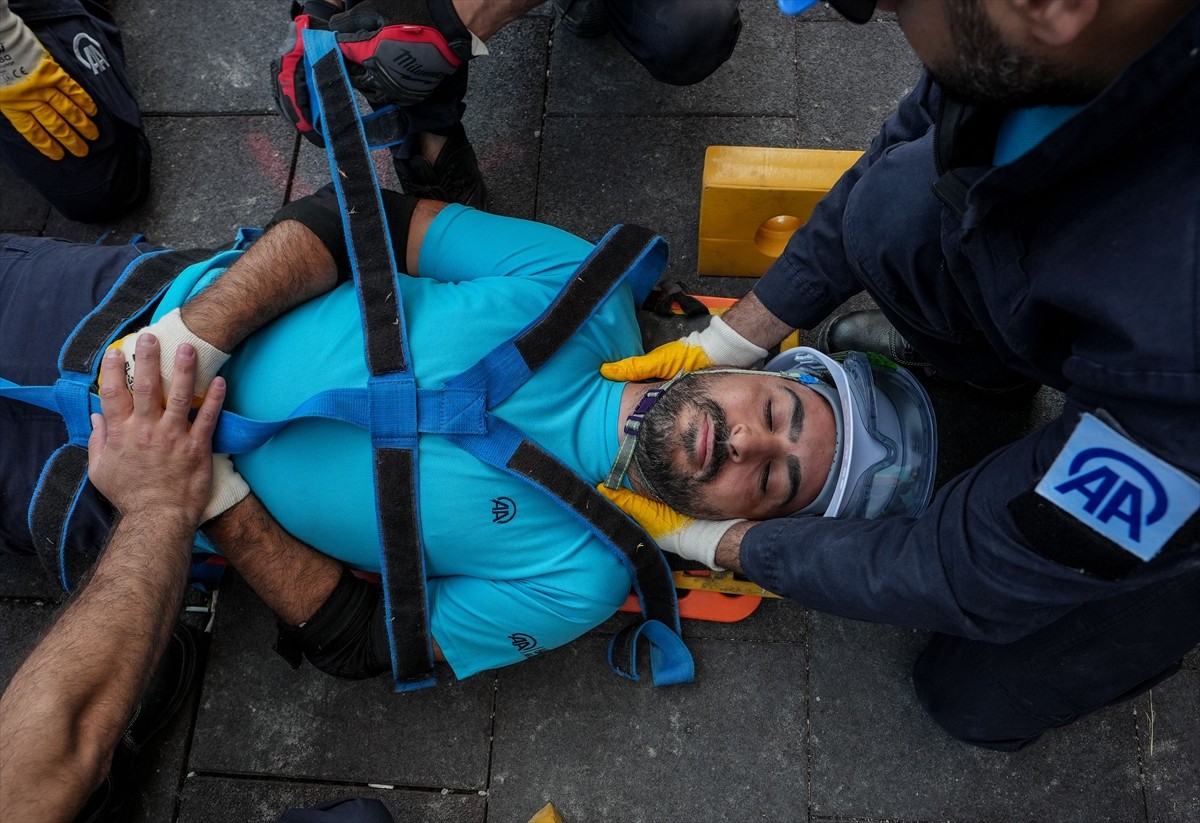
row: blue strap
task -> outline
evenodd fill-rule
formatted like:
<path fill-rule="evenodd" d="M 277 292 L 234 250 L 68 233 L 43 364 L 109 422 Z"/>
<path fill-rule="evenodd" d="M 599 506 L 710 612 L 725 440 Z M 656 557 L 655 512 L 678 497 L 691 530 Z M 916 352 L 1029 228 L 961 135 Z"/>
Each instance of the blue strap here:
<path fill-rule="evenodd" d="M 692 682 L 695 676 L 694 663 L 680 635 L 657 620 L 647 620 L 641 623 L 628 626 L 614 635 L 608 647 L 608 660 L 611 668 L 616 674 L 634 681 L 641 680 L 637 668 L 638 646 L 641 639 L 646 639 L 650 644 L 650 658 L 655 685 L 660 686 Z"/>

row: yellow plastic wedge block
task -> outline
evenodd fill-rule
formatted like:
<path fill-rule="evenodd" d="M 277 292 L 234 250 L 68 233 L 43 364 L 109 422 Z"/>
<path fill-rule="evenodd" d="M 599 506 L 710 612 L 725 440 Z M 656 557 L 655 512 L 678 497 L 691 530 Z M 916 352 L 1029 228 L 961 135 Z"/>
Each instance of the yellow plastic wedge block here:
<path fill-rule="evenodd" d="M 546 803 L 527 823 L 564 823 L 563 819 L 557 811 L 552 803 Z"/>
<path fill-rule="evenodd" d="M 701 275 L 760 276 L 782 252 L 793 232 L 808 219 L 817 203 L 860 156 L 862 152 L 756 147 L 712 146 L 706 150 L 700 212 L 698 270 Z"/>

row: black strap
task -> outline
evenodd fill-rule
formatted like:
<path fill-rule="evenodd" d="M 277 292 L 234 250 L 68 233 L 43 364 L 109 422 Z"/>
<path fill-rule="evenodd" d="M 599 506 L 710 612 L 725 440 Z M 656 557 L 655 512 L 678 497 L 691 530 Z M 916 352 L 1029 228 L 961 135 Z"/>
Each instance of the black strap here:
<path fill-rule="evenodd" d="M 410 403 L 415 411 L 415 382 L 402 380 L 410 367 L 388 230 L 374 171 L 360 132 L 358 115 L 339 54 L 330 50 L 311 67 L 323 111 L 324 128 L 340 192 L 350 256 L 355 265 L 355 281 L 364 327 L 367 364 L 373 380 L 385 380 L 389 396 L 377 395 L 399 409 Z M 374 475 L 383 560 L 382 564 L 393 678 L 396 688 L 416 688 L 432 684 L 434 663 L 426 609 L 427 600 L 422 541 L 420 535 L 414 434 L 411 445 L 382 444 L 373 427 Z M 384 418 L 372 412 L 372 422 Z M 402 379 L 386 381 L 394 375 Z"/>
<path fill-rule="evenodd" d="M 60 351 L 59 368 L 63 379 L 79 385 L 80 407 L 62 409 L 71 441 L 55 452 L 44 468 L 29 507 L 28 520 L 33 543 L 44 566 L 66 591 L 72 590 L 91 563 L 89 559 L 68 555 L 65 550 L 69 524 L 87 479 L 87 450 L 79 441 L 90 427 L 86 385 L 94 382 L 103 350 L 156 300 L 171 281 L 186 266 L 212 255 L 209 251 L 189 250 L 150 253 L 134 259 L 100 304 L 80 322 Z"/>

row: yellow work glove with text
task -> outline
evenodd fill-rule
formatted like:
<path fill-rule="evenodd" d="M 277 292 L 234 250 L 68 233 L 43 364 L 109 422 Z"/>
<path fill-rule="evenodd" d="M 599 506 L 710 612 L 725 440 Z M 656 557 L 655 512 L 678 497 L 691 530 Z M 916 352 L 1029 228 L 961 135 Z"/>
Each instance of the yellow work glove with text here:
<path fill-rule="evenodd" d="M 735 519 L 716 521 L 699 520 L 680 514 L 664 504 L 624 488 L 610 489 L 601 484 L 598 488 L 607 498 L 642 527 L 655 541 L 662 550 L 705 565 L 714 570 L 723 570 L 715 562 L 715 554 L 720 540 L 728 529 L 743 520 Z"/>
<path fill-rule="evenodd" d="M 750 367 L 765 358 L 767 351 L 742 337 L 719 317 L 713 317 L 708 326 L 679 340 L 661 345 L 645 355 L 631 357 L 602 365 L 600 374 L 607 379 L 620 382 L 630 382 L 651 379 L 669 379 L 682 371 L 689 372 L 719 364 L 740 367 Z"/>
<path fill-rule="evenodd" d="M 97 114 L 97 106 L 91 97 L 54 59 L 20 18 L 9 9 L 7 0 L 0 0 L 0 112 L 26 140 L 50 160 L 61 160 L 67 151 L 77 157 L 86 156 L 89 150 L 88 141 L 96 139 L 100 132 L 90 116 Z"/>

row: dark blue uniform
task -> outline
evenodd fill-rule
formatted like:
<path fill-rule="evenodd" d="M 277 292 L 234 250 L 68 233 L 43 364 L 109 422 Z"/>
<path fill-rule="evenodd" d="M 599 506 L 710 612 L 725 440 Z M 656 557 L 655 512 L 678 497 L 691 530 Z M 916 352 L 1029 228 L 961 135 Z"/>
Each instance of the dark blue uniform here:
<path fill-rule="evenodd" d="M 124 68 L 124 55 L 119 29 L 106 9 L 92 0 L 9 0 L 10 9 L 25 23 L 62 68 L 91 95 L 99 111 L 92 118 L 100 132 L 97 140 L 88 142 L 89 152 L 82 158 L 66 153 L 62 159 L 54 161 L 41 154 L 4 118 L 0 117 L 0 159 L 48 200 L 62 214 L 72 220 L 88 222 L 110 220 L 143 201 L 148 193 L 151 155 L 134 95 Z"/>
<path fill-rule="evenodd" d="M 992 154 L 1002 113 L 957 105 L 926 77 L 900 105 L 859 163 L 838 184 L 754 290 L 766 308 L 794 327 L 813 327 L 851 294 L 867 289 L 893 324 L 942 374 L 998 386 L 1020 375 L 1054 387 L 1067 395 L 1062 418 L 998 452 L 945 486 L 922 517 L 862 523 L 807 518 L 768 522 L 750 529 L 742 543 L 741 564 L 754 581 L 809 606 L 841 615 L 938 631 L 914 671 L 919 698 L 955 737 L 994 748 L 1019 749 L 1050 728 L 1148 688 L 1177 669 L 1180 658 L 1200 641 L 1200 440 L 1200 147 L 1193 118 L 1200 105 L 1200 5 L 1088 106 L 1014 162 L 994 168 Z M 1122 456 L 1075 433 L 1085 413 L 1097 417 L 1138 460 Z M 1161 550 L 1147 562 L 1128 552 L 1169 510 L 1184 519 L 1168 527 Z M 1136 465 L 1179 476 L 1170 491 L 1134 475 Z M 1042 482 L 1058 458 L 1063 478 Z M 1066 509 L 1051 500 L 1058 489 Z"/>

